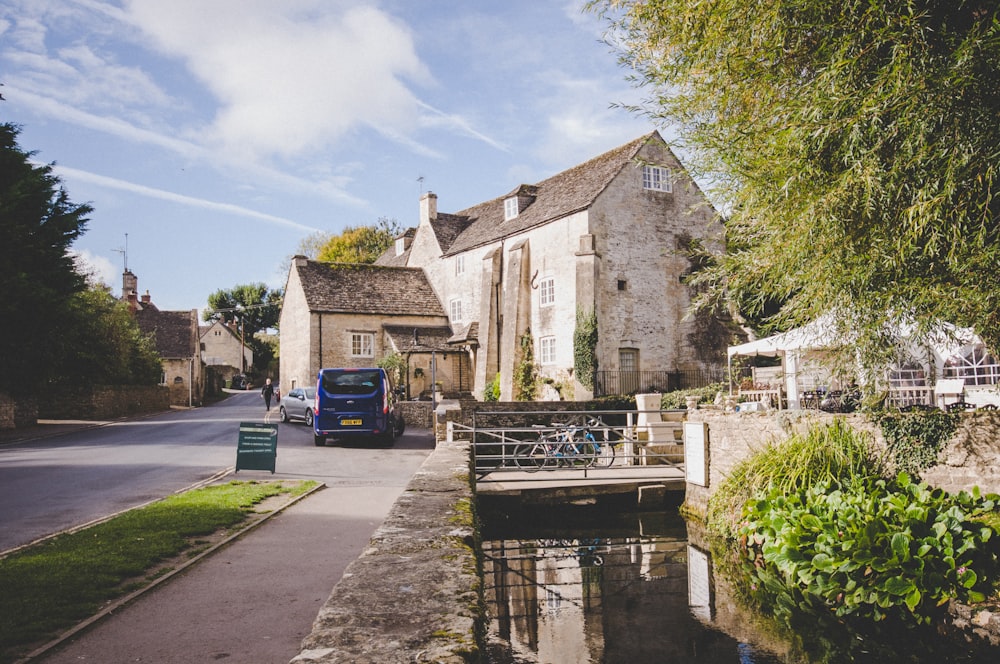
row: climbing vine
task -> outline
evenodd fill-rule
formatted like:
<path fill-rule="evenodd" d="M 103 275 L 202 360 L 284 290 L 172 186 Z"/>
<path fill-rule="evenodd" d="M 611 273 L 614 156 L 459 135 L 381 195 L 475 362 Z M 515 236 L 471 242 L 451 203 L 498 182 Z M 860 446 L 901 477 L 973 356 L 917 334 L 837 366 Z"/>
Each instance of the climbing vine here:
<path fill-rule="evenodd" d="M 596 349 L 598 340 L 598 326 L 596 310 L 592 310 L 588 315 L 582 308 L 578 308 L 574 333 L 574 369 L 578 382 L 589 390 L 593 389 L 595 373 L 597 369 Z"/>
<path fill-rule="evenodd" d="M 529 328 L 519 337 L 520 359 L 514 370 L 513 380 L 514 400 L 529 401 L 536 399 L 537 381 L 536 369 L 533 358 L 533 338 Z"/>
<path fill-rule="evenodd" d="M 957 415 L 935 410 L 883 415 L 878 421 L 896 470 L 908 472 L 911 476 L 919 477 L 920 472 L 934 464 L 940 451 L 952 435 L 957 427 Z"/>

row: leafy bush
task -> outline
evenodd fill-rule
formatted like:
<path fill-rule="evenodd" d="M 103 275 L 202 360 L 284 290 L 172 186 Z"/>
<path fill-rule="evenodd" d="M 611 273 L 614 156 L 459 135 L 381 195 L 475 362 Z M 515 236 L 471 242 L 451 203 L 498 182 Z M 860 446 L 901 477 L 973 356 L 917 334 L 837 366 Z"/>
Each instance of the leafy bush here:
<path fill-rule="evenodd" d="M 494 378 L 492 382 L 485 385 L 483 393 L 483 401 L 488 402 L 495 402 L 499 401 L 500 391 L 500 374 L 498 373 Z"/>
<path fill-rule="evenodd" d="M 893 481 L 864 476 L 840 481 L 833 479 L 815 483 L 791 494 L 774 485 L 751 505 L 739 537 L 747 559 L 753 561 L 759 586 L 784 599 L 776 603 L 776 612 L 793 610 L 800 604 L 807 608 L 820 603 L 839 617 L 854 616 L 879 621 L 889 617 L 926 624 L 951 597 L 967 602 L 983 601 L 997 578 L 1000 543 L 993 528 L 978 519 L 995 508 L 998 496 L 981 497 L 978 491 L 953 495 L 914 482 L 903 472 Z"/>
<path fill-rule="evenodd" d="M 957 428 L 957 415 L 935 409 L 933 410 L 894 414 L 883 414 L 878 420 L 895 469 L 900 472 L 905 472 L 914 477 L 919 477 L 920 472 L 934 464 L 940 451 Z"/>
<path fill-rule="evenodd" d="M 662 395 L 661 402 L 661 408 L 666 409 L 682 409 L 686 408 L 686 397 L 691 396 L 699 396 L 699 403 L 712 403 L 719 392 L 728 393 L 728 386 L 723 383 L 715 383 L 703 387 L 672 391 Z"/>
<path fill-rule="evenodd" d="M 793 494 L 816 483 L 850 479 L 856 477 L 880 477 L 884 476 L 883 463 L 874 455 L 870 436 L 854 430 L 839 417 L 829 424 L 817 424 L 804 434 L 796 434 L 779 444 L 770 444 L 736 465 L 707 502 L 707 527 L 715 534 L 730 538 L 736 536 L 744 509 L 752 499 L 772 488 L 779 494 Z"/>

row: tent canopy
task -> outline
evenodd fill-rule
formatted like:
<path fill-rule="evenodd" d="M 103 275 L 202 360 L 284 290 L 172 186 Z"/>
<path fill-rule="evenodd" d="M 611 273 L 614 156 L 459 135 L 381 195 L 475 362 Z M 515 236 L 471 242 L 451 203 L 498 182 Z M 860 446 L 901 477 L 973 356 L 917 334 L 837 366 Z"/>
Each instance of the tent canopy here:
<path fill-rule="evenodd" d="M 755 355 L 776 356 L 786 352 L 813 349 L 828 348 L 834 344 L 833 334 L 827 321 L 819 319 L 802 327 L 728 348 L 728 354 L 730 358 L 735 355 Z"/>

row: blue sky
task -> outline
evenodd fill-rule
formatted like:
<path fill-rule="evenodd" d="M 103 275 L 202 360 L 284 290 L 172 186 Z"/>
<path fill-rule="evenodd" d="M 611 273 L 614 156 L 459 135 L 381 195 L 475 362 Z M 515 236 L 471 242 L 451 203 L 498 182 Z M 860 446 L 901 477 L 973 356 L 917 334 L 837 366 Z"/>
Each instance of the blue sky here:
<path fill-rule="evenodd" d="M 129 266 L 160 309 L 204 309 L 210 292 L 250 281 L 283 287 L 287 262 L 303 238 L 316 231 L 333 232 L 389 216 L 404 226 L 417 225 L 420 193 L 435 191 L 441 212 L 453 212 L 506 193 L 519 184 L 535 182 L 653 130 L 649 120 L 613 106 L 637 103 L 640 96 L 602 38 L 603 24 L 582 10 L 583 1 L 545 0 L 465 1 L 361 0 L 0 0 L 0 120 L 21 125 L 20 145 L 45 163 L 54 163 L 72 201 L 94 205 L 88 229 L 74 247 L 118 293 L 127 233 Z"/>

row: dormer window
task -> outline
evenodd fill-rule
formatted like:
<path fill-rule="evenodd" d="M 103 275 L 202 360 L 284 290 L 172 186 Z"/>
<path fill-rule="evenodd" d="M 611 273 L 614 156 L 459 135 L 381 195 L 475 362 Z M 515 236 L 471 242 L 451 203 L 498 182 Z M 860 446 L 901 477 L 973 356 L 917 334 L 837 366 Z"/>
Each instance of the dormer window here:
<path fill-rule="evenodd" d="M 648 166 L 643 166 L 643 189 L 668 193 L 672 193 L 672 179 L 670 169 L 660 166 Z"/>
<path fill-rule="evenodd" d="M 517 217 L 519 213 L 519 202 L 517 196 L 513 196 L 504 200 L 505 221 L 513 219 Z"/>
<path fill-rule="evenodd" d="M 404 237 L 400 237 L 395 240 L 395 255 L 398 256 L 402 255 L 406 249 L 406 243 Z"/>

